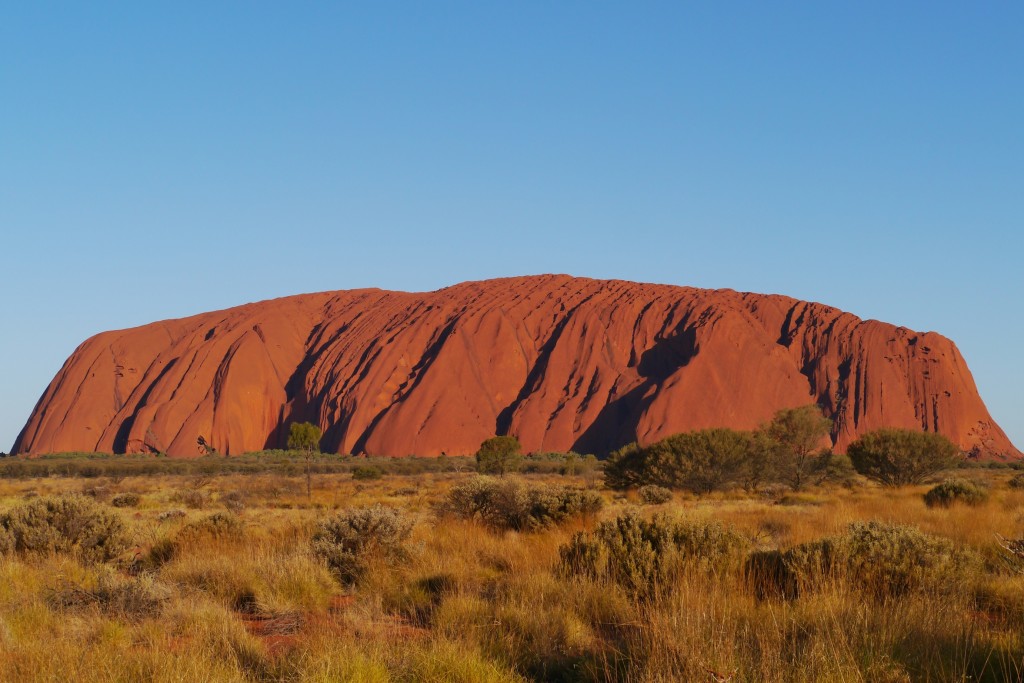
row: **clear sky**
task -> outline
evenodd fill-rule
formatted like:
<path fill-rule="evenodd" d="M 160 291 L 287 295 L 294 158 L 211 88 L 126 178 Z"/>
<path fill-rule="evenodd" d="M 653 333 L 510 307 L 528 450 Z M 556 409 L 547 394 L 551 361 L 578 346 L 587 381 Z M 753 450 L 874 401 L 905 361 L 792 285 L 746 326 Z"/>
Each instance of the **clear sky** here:
<path fill-rule="evenodd" d="M 828 303 L 858 315 L 949 335 L 963 351 L 990 411 L 1019 447 L 1024 446 L 1024 304 L 1024 86 L 1024 2 L 705 2 L 473 2 L 6 3 L 0 11 L 0 322 L 0 450 L 8 450 L 39 396 L 75 346 L 91 334 L 294 293 L 363 287 L 428 290 L 470 279 L 546 272 L 777 293 Z"/>

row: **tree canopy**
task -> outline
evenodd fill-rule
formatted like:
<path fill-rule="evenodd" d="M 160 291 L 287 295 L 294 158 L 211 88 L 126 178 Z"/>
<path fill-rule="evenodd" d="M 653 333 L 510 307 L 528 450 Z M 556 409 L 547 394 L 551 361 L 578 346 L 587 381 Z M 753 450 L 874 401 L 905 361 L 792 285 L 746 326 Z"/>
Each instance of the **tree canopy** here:
<path fill-rule="evenodd" d="M 478 471 L 482 473 L 497 474 L 502 476 L 507 472 L 516 471 L 521 464 L 521 444 L 515 436 L 496 436 L 483 441 L 476 454 L 476 458 Z"/>
<path fill-rule="evenodd" d="M 321 429 L 317 426 L 308 422 L 301 423 L 292 423 L 290 426 L 287 447 L 291 450 L 305 451 L 308 455 L 314 452 L 319 452 L 319 446 L 322 435 Z"/>
<path fill-rule="evenodd" d="M 822 445 L 830 433 L 833 423 L 829 418 L 825 417 L 817 405 L 812 404 L 795 408 L 779 410 L 769 423 L 760 429 L 776 447 L 775 462 L 775 475 L 794 489 L 799 490 L 807 484 L 813 474 L 821 468 L 827 459 L 828 449 L 823 449 Z"/>

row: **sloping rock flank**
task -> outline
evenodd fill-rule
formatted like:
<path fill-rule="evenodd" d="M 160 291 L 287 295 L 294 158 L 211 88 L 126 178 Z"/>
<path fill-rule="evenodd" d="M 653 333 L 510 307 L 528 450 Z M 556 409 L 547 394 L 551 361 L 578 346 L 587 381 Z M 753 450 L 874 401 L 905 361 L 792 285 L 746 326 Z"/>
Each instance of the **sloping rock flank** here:
<path fill-rule="evenodd" d="M 283 446 L 291 421 L 313 421 L 324 429 L 323 449 L 330 452 L 405 455 L 468 454 L 494 434 L 515 434 L 529 451 L 563 450 L 604 453 L 635 439 L 645 443 L 679 431 L 716 426 L 753 429 L 781 408 L 817 403 L 836 422 L 832 438 L 839 451 L 860 434 L 888 425 L 939 432 L 979 457 L 1021 457 L 985 408 L 964 360 L 953 343 L 943 336 L 861 319 L 830 307 L 779 296 L 548 275 L 465 283 L 430 293 L 355 290 L 290 297 L 93 336 L 74 352 L 46 390 L 15 445 L 15 453 L 86 451 L 123 453 L 164 452 L 174 456 L 195 456 L 200 435 L 222 453 L 233 454 Z"/>

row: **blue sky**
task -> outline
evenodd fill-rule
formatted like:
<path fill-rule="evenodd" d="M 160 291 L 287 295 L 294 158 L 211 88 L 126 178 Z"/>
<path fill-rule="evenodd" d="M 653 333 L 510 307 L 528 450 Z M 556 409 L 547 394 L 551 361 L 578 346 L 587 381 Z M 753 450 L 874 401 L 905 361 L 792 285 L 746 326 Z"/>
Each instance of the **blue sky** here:
<path fill-rule="evenodd" d="M 39 3 L 8 3 L 0 12 L 0 232 L 4 267 L 0 284 L 0 450 L 8 450 L 39 396 L 75 346 L 93 333 L 295 293 L 362 287 L 429 290 L 469 279 L 549 272 L 776 293 L 825 302 L 859 315 L 946 334 L 961 347 L 989 409 L 1019 447 L 1024 445 L 1023 353 L 1024 149 L 1024 4 L 1018 3 L 612 3 Z"/>

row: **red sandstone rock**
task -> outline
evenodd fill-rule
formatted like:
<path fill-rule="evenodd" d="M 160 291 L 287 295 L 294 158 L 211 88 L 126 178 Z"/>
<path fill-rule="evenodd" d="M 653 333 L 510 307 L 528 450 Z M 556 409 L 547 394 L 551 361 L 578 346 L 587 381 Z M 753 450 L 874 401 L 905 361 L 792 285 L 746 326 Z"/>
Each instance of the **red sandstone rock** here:
<path fill-rule="evenodd" d="M 861 433 L 888 426 L 937 431 L 982 457 L 1022 457 L 986 410 L 964 360 L 953 343 L 941 336 L 859 318 L 824 305 L 777 296 L 547 275 L 465 283 L 427 294 L 359 290 L 296 296 L 98 335 L 79 346 L 46 390 L 15 445 L 16 454 L 73 451 L 164 452 L 174 456 L 195 456 L 200 435 L 221 453 L 231 454 L 283 446 L 290 421 L 312 421 L 324 428 L 324 451 L 394 455 L 468 454 L 494 434 L 515 434 L 529 451 L 568 450 L 604 453 L 636 438 L 643 444 L 675 432 L 715 426 L 752 429 L 779 409 L 817 402 L 835 421 L 833 440 L 840 451 Z"/>

